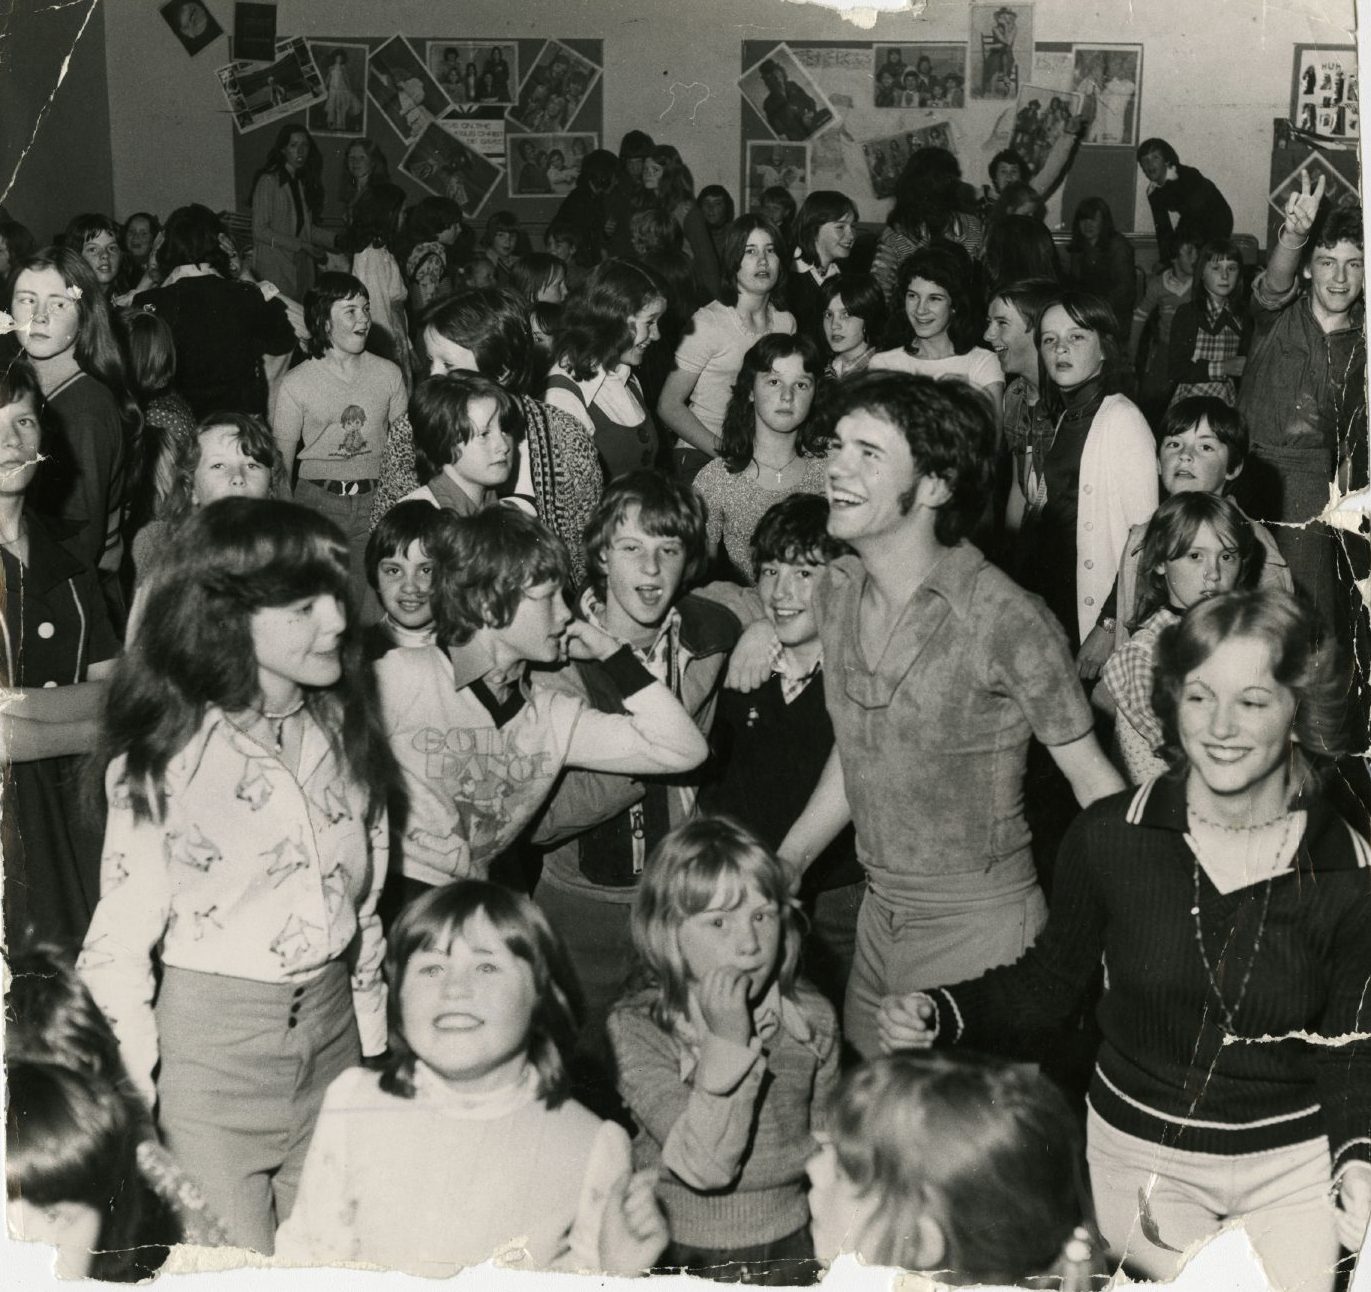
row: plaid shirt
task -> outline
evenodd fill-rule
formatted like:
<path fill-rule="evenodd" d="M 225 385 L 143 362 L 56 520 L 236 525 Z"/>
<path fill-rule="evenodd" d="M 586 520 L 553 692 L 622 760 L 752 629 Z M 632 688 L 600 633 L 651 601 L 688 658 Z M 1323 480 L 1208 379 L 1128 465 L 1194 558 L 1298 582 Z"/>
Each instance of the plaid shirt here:
<path fill-rule="evenodd" d="M 1103 669 L 1102 675 L 1121 712 L 1155 752 L 1162 741 L 1164 732 L 1152 706 L 1152 692 L 1155 650 L 1161 631 L 1179 621 L 1179 615 L 1164 606 L 1150 617 L 1122 648 L 1110 656 Z"/>
<path fill-rule="evenodd" d="M 1243 325 L 1224 301 L 1216 303 L 1206 296 L 1204 309 L 1198 323 L 1195 345 L 1191 356 L 1193 360 L 1208 363 L 1210 380 L 1201 382 L 1181 382 L 1174 398 L 1196 395 L 1211 395 L 1222 399 L 1232 407 L 1236 401 L 1236 388 L 1233 379 L 1224 372 L 1223 363 L 1239 355 Z"/>

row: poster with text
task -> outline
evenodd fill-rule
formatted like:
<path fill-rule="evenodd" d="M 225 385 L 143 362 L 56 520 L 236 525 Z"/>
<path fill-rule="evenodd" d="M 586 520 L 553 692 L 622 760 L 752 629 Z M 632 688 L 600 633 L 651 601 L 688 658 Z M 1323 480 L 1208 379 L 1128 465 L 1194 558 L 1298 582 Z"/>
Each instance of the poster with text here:
<path fill-rule="evenodd" d="M 399 164 L 399 170 L 432 193 L 455 201 L 469 219 L 478 213 L 502 178 L 502 169 L 455 137 L 435 121 L 426 126 Z"/>
<path fill-rule="evenodd" d="M 1319 47 L 1300 45 L 1296 47 L 1294 79 L 1290 119 L 1297 129 L 1326 141 L 1351 143 L 1359 139 L 1359 80 L 1356 49 L 1352 47 Z"/>
<path fill-rule="evenodd" d="M 364 44 L 311 42 L 308 47 L 324 85 L 326 99 L 310 108 L 307 119 L 308 128 L 316 135 L 363 135 L 366 130 L 366 85 L 369 48 Z"/>
<path fill-rule="evenodd" d="M 506 154 L 506 122 L 503 116 L 497 118 L 450 113 L 441 119 L 439 124 L 449 133 L 475 151 L 498 164 L 503 162 Z"/>
<path fill-rule="evenodd" d="M 970 17 L 970 98 L 1017 100 L 1019 87 L 1029 77 L 1033 51 L 1033 5 L 1024 3 L 1004 4 L 971 4 Z"/>

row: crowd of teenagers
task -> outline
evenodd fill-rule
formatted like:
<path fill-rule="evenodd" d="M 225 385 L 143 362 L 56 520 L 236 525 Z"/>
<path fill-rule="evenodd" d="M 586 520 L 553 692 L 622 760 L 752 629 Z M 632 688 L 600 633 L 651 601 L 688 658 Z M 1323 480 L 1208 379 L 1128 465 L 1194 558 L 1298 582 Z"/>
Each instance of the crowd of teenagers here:
<path fill-rule="evenodd" d="M 1347 661 L 1366 638 L 1355 590 L 1361 553 L 1316 523 L 1331 486 L 1367 484 L 1362 218 L 1304 175 L 1261 268 L 1245 263 L 1223 195 L 1161 139 L 1140 146 L 1160 258 L 1141 272 L 1103 200 L 1081 202 L 1064 256 L 1043 222 L 1043 197 L 1072 162 L 1077 121 L 1035 173 L 1007 151 L 978 196 L 943 149 L 914 152 L 876 238 L 843 193 L 770 190 L 743 216 L 721 186 L 698 192 L 678 150 L 631 131 L 619 155 L 593 150 L 536 252 L 514 214 L 496 210 L 479 239 L 455 200 L 407 201 L 366 139 L 345 151 L 342 219 L 328 226 L 317 146 L 289 124 L 253 185 L 250 246 L 201 204 L 123 220 L 80 215 L 51 246 L 0 222 L 7 355 L 0 371 L 0 553 L 4 577 L 4 918 L 9 953 L 7 1195 L 15 1235 L 55 1243 L 68 1272 L 136 1281 L 180 1241 L 441 1275 L 497 1254 L 516 1268 L 695 1273 L 774 1286 L 810 1283 L 840 1250 L 954 1280 L 1091 1288 L 1117 1270 L 1169 1278 L 1194 1243 L 1239 1218 L 1278 1288 L 1329 1289 L 1371 1216 L 1371 899 L 1365 712 Z"/>

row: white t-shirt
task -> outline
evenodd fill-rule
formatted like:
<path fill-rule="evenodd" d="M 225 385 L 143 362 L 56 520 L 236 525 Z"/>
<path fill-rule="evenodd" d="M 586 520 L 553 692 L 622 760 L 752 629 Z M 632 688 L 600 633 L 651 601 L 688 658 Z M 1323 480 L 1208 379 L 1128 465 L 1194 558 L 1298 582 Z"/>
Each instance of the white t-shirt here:
<path fill-rule="evenodd" d="M 794 316 L 785 310 L 769 307 L 769 325 L 762 332 L 752 332 L 745 327 L 736 308 L 715 300 L 694 313 L 690 330 L 678 346 L 674 362 L 679 370 L 698 374 L 698 380 L 687 402 L 691 411 L 708 430 L 717 435 L 721 433 L 731 391 L 748 349 L 764 335 L 773 333 L 794 334 L 796 327 Z"/>
<path fill-rule="evenodd" d="M 985 387 L 1004 384 L 1005 378 L 999 360 L 991 351 L 978 347 L 974 347 L 966 353 L 938 359 L 922 359 L 911 355 L 903 348 L 888 350 L 875 354 L 868 365 L 871 370 L 884 369 L 931 377 L 940 380 L 951 377 L 961 379 L 976 387 Z"/>

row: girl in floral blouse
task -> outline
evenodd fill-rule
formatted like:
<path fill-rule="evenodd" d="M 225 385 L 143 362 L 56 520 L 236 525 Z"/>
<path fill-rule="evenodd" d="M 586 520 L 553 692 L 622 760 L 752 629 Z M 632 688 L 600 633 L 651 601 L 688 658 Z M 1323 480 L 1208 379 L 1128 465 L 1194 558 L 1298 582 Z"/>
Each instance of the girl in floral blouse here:
<path fill-rule="evenodd" d="M 393 764 L 379 725 L 348 597 L 348 552 L 340 532 L 319 515 L 287 502 L 234 498 L 214 502 L 187 521 L 175 560 L 150 591 L 145 622 L 111 682 L 102 738 L 108 812 L 99 901 L 80 959 L 81 974 L 114 1028 L 129 1076 L 157 1114 L 165 1144 L 198 1182 L 235 1242 L 270 1254 L 277 1220 L 288 1214 L 323 1091 L 342 1070 L 385 1049 L 384 943 L 375 908 L 387 867 L 385 805 Z"/>

